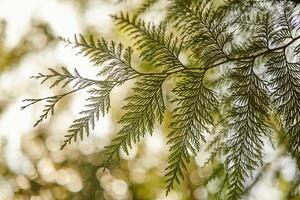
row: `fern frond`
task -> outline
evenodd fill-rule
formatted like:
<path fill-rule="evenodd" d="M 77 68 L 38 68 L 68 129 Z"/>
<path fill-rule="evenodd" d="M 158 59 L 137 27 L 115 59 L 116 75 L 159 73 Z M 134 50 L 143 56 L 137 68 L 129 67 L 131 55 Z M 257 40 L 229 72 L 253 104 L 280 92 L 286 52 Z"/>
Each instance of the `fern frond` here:
<path fill-rule="evenodd" d="M 22 102 L 30 102 L 29 104 L 22 107 L 20 108 L 23 109 L 24 109 L 30 105 L 37 103 L 41 101 L 46 101 L 46 103 L 44 107 L 43 112 L 40 116 L 39 118 L 34 125 L 34 127 L 35 127 L 44 120 L 47 119 L 48 115 L 53 115 L 54 113 L 54 108 L 56 104 L 57 104 L 60 99 L 61 101 L 62 96 L 58 95 L 59 96 L 53 96 L 41 99 L 27 99 Z"/>
<path fill-rule="evenodd" d="M 213 128 L 211 132 L 211 140 L 207 142 L 206 149 L 205 147 L 205 152 L 207 152 L 210 154 L 208 158 L 204 164 L 204 166 L 210 166 L 208 165 L 215 161 L 221 162 L 224 153 L 224 149 L 226 146 L 226 139 L 229 133 L 229 132 L 226 127 L 228 127 L 229 121 L 229 115 L 228 110 L 230 110 L 232 106 L 233 102 L 233 98 L 229 94 L 228 90 L 227 90 L 222 93 L 218 94 L 219 100 L 219 106 L 218 106 L 215 118 L 216 123 L 213 126 Z M 219 79 L 219 80 L 214 83 L 215 85 L 214 90 L 216 86 L 221 87 L 226 87 L 230 85 L 230 79 L 229 81 L 230 73 L 227 73 L 222 75 Z"/>
<path fill-rule="evenodd" d="M 26 99 L 22 101 L 24 102 L 28 102 L 28 104 L 24 106 L 21 107 L 22 110 L 34 104 L 44 101 L 46 101 L 45 107 L 42 114 L 39 119 L 34 125 L 34 127 L 36 126 L 44 120 L 51 114 L 52 116 L 54 113 L 54 109 L 57 103 L 64 97 L 95 84 L 99 84 L 103 83 L 103 81 L 93 80 L 88 78 L 82 77 L 79 73 L 75 67 L 74 70 L 74 74 L 73 74 L 68 70 L 66 68 L 62 67 L 62 71 L 61 73 L 51 68 L 49 68 L 50 74 L 45 74 L 39 73 L 38 75 L 30 77 L 38 80 L 41 79 L 41 84 L 47 83 L 45 82 L 48 81 L 52 80 L 54 82 L 50 85 L 50 89 L 51 88 L 61 85 L 62 89 L 63 88 L 72 83 L 74 83 L 72 86 L 73 90 L 69 92 L 62 94 L 43 98 L 33 99 Z"/>
<path fill-rule="evenodd" d="M 261 49 L 267 50 L 271 48 L 270 47 L 271 33 L 274 33 L 275 26 L 271 23 L 272 18 L 270 13 L 265 13 L 262 17 L 263 20 L 262 21 L 260 25 L 261 26 L 257 26 L 257 31 L 253 34 L 255 34 L 254 36 L 253 43 L 255 44 L 256 50 Z"/>
<path fill-rule="evenodd" d="M 66 135 L 61 150 L 73 141 L 77 141 L 78 136 L 82 140 L 86 133 L 87 137 L 90 133 L 90 129 L 94 129 L 95 123 L 99 118 L 99 114 L 105 115 L 109 111 L 110 105 L 110 99 L 109 94 L 114 87 L 122 84 L 126 81 L 142 75 L 131 66 L 131 58 L 133 51 L 130 47 L 124 49 L 123 45 L 120 42 L 117 46 L 113 41 L 109 44 L 105 39 L 97 40 L 96 41 L 91 37 L 89 41 L 85 39 L 81 34 L 79 40 L 75 35 L 75 42 L 70 42 L 70 40 L 65 40 L 66 43 L 71 45 L 75 48 L 80 48 L 80 53 L 89 57 L 91 61 L 97 66 L 101 65 L 101 68 L 97 76 L 107 76 L 106 80 L 102 83 L 87 92 L 91 95 L 86 101 L 91 102 L 86 105 L 87 109 L 79 113 L 82 116 L 74 121 L 69 130 L 70 134 Z"/>
<path fill-rule="evenodd" d="M 278 114 L 283 117 L 284 127 L 286 132 L 286 136 L 290 145 L 290 150 L 294 156 L 298 159 L 300 159 L 300 120 L 300 112 L 299 114 L 300 106 L 300 75 L 299 77 L 300 69 L 300 63 L 290 63 L 286 57 L 285 52 L 278 52 L 269 55 L 269 60 L 267 64 L 268 68 L 268 74 L 274 78 L 271 81 L 270 87 L 273 89 L 272 95 L 274 104 L 278 107 Z"/>
<path fill-rule="evenodd" d="M 250 33 L 246 41 L 241 43 L 233 44 L 230 54 L 231 59 L 232 58 L 237 58 L 242 56 L 246 57 L 250 57 L 250 56 L 254 58 L 258 57 L 257 55 L 270 51 L 272 42 L 271 35 L 275 28 L 273 24 L 272 23 L 272 18 L 270 13 L 268 12 L 263 12 L 261 13 L 257 13 L 256 15 L 252 16 L 253 20 L 259 22 L 254 27 L 250 28 L 249 27 L 249 26 L 246 27 L 246 31 Z"/>
<path fill-rule="evenodd" d="M 175 182 L 179 183 L 181 178 L 183 178 L 183 172 L 186 168 L 186 164 L 190 162 L 191 154 L 196 155 L 199 150 L 201 141 L 205 142 L 204 132 L 209 132 L 209 125 L 213 125 L 213 120 L 211 116 L 211 111 L 216 109 L 217 101 L 214 92 L 204 86 L 203 83 L 204 71 L 202 72 L 186 72 L 181 74 L 183 80 L 179 82 L 173 92 L 179 97 L 174 100 L 176 107 L 173 112 L 173 119 L 170 126 L 172 130 L 168 136 L 168 143 L 170 147 L 169 165 L 167 168 L 166 180 L 167 186 L 167 194 L 174 186 Z"/>
<path fill-rule="evenodd" d="M 63 88 L 72 83 L 74 83 L 74 85 L 72 85 L 72 88 L 79 88 L 97 83 L 97 81 L 82 77 L 79 73 L 75 67 L 74 70 L 74 74 L 72 74 L 69 70 L 64 67 L 61 67 L 62 71 L 61 73 L 51 68 L 47 69 L 50 71 L 50 74 L 45 74 L 39 73 L 38 75 L 30 77 L 38 80 L 41 79 L 41 84 L 43 84 L 47 81 L 52 79 L 53 83 L 50 85 L 50 89 L 61 84 L 63 85 L 61 87 Z"/>
<path fill-rule="evenodd" d="M 72 83 L 75 83 L 71 86 L 75 89 L 70 92 L 60 95 L 38 99 L 29 99 L 23 100 L 30 103 L 20 108 L 25 110 L 25 108 L 41 101 L 46 101 L 47 103 L 40 118 L 35 125 L 36 126 L 45 119 L 46 119 L 50 112 L 53 114 L 55 105 L 64 97 L 72 93 L 90 86 L 94 86 L 94 88 L 88 91 L 91 96 L 86 100 L 90 102 L 86 105 L 87 109 L 79 113 L 82 117 L 74 121 L 69 130 L 70 134 L 66 135 L 66 138 L 61 148 L 62 149 L 73 141 L 76 141 L 79 136 L 82 141 L 84 134 L 89 135 L 90 131 L 90 128 L 93 129 L 95 125 L 95 121 L 99 119 L 100 114 L 104 115 L 110 109 L 110 102 L 109 93 L 114 87 L 122 84 L 126 81 L 137 77 L 143 75 L 134 69 L 131 65 L 131 58 L 133 51 L 130 47 L 124 49 L 123 45 L 121 43 L 117 45 L 114 41 L 109 44 L 103 38 L 95 41 L 91 36 L 90 40 L 86 40 L 81 34 L 79 38 L 75 35 L 74 43 L 67 39 L 62 39 L 67 44 L 80 49 L 79 53 L 89 57 L 92 62 L 96 65 L 102 65 L 98 75 L 101 76 L 107 76 L 106 80 L 100 81 L 90 79 L 82 77 L 76 69 L 74 69 L 74 74 L 62 66 L 62 73 L 50 68 L 50 74 L 44 74 L 40 73 L 36 76 L 31 77 L 40 80 L 42 85 L 47 81 L 53 81 L 50 87 L 61 86 L 63 88 Z"/>
<path fill-rule="evenodd" d="M 111 163 L 113 159 L 119 157 L 119 151 L 122 150 L 127 154 L 129 153 L 129 148 L 131 148 L 133 143 L 137 143 L 141 137 L 144 137 L 146 133 L 152 134 L 154 126 L 154 124 L 157 118 L 162 123 L 165 108 L 164 103 L 162 89 L 162 85 L 167 76 L 167 75 L 152 75 L 148 76 L 144 76 L 138 81 L 133 89 L 134 94 L 130 96 L 126 99 L 128 101 L 127 105 L 122 108 L 128 112 L 123 115 L 119 122 L 123 127 L 117 134 L 117 135 L 112 141 L 110 145 L 105 148 L 105 160 L 102 166 L 107 167 Z"/>
<path fill-rule="evenodd" d="M 61 38 L 66 44 L 78 49 L 79 49 L 79 54 L 89 57 L 91 62 L 96 66 L 101 66 L 100 70 L 98 75 L 100 76 L 109 75 L 109 81 L 118 81 L 122 79 L 128 79 L 137 74 L 139 74 L 131 65 L 131 56 L 133 52 L 132 47 L 127 47 L 124 51 L 124 47 L 121 43 L 117 44 L 113 41 L 109 43 L 103 38 L 96 40 L 91 36 L 89 40 L 81 35 L 77 36 L 75 34 L 74 38 L 74 42 L 70 41 L 69 39 L 65 39 Z"/>
<path fill-rule="evenodd" d="M 241 61 L 237 63 L 237 67 L 233 69 L 231 78 L 232 80 L 231 92 L 234 99 L 234 103 L 230 120 L 229 129 L 230 134 L 226 142 L 227 148 L 226 146 L 227 157 L 225 162 L 228 170 L 228 182 L 227 186 L 229 190 L 227 198 L 234 200 L 239 199 L 244 189 L 244 182 L 246 178 L 250 176 L 252 171 L 261 165 L 262 161 L 262 155 L 263 141 L 264 135 L 269 135 L 269 128 L 266 122 L 269 115 L 269 102 L 268 89 L 266 83 L 257 76 L 254 70 L 255 60 L 253 59 L 246 61 Z"/>
<path fill-rule="evenodd" d="M 87 87 L 91 85 L 90 84 L 86 84 L 69 92 L 62 94 L 48 97 L 36 99 L 27 99 L 23 100 L 23 102 L 27 102 L 29 103 L 21 107 L 21 111 L 22 110 L 34 104 L 44 101 L 46 101 L 45 107 L 42 114 L 40 116 L 39 121 L 38 119 L 34 125 L 34 127 L 35 127 L 48 117 L 51 113 L 52 116 L 54 113 L 54 109 L 58 102 L 63 98 L 69 95 Z"/>
<path fill-rule="evenodd" d="M 285 6 L 281 10 L 273 12 L 272 22 L 271 22 L 273 27 L 274 27 L 271 33 L 270 32 L 270 37 L 273 39 L 272 44 L 278 45 L 284 42 L 285 40 L 294 38 L 292 33 L 293 27 L 291 23 L 292 17 L 292 11 L 290 7 L 289 7 L 287 3 L 285 3 Z"/>
<path fill-rule="evenodd" d="M 154 67 L 161 69 L 165 72 L 170 70 L 174 70 L 182 68 L 186 67 L 181 63 L 179 59 L 179 55 L 181 51 L 182 42 L 176 37 L 172 33 L 168 34 L 166 29 L 166 25 L 162 23 L 158 26 L 152 25 L 151 23 L 147 24 L 143 21 L 135 16 L 131 17 L 127 14 L 122 13 L 113 17 L 120 28 L 122 30 L 132 37 L 135 42 L 135 46 L 141 51 L 141 59 L 150 63 Z"/>
<path fill-rule="evenodd" d="M 226 25 L 225 16 L 221 14 L 214 11 L 212 7 L 212 1 L 196 1 L 188 2 L 190 1 L 177 0 L 172 3 L 170 9 L 170 19 L 175 23 L 175 27 L 180 30 L 184 38 L 187 43 L 187 47 L 193 51 L 192 56 L 198 60 L 203 61 L 205 66 L 209 66 L 222 61 L 228 59 L 228 53 L 226 50 L 226 44 L 232 40 L 232 33 L 228 32 L 228 28 Z"/>
<path fill-rule="evenodd" d="M 91 96 L 85 100 L 89 102 L 87 105 L 84 106 L 87 108 L 79 113 L 82 117 L 76 119 L 70 127 L 68 131 L 71 134 L 65 135 L 66 140 L 65 138 L 63 145 L 61 147 L 62 150 L 64 148 L 73 141 L 76 142 L 79 136 L 82 141 L 85 133 L 88 136 L 90 133 L 90 129 L 94 129 L 95 125 L 95 122 L 99 120 L 99 116 L 102 114 L 103 116 L 109 111 L 110 107 L 110 93 L 113 88 L 119 83 L 117 82 L 104 82 L 102 83 L 97 85 L 93 88 L 88 91 L 89 95 Z"/>
<path fill-rule="evenodd" d="M 136 15 L 140 15 L 144 13 L 148 10 L 155 4 L 160 0 L 144 0 L 142 4 L 138 9 L 136 13 Z"/>

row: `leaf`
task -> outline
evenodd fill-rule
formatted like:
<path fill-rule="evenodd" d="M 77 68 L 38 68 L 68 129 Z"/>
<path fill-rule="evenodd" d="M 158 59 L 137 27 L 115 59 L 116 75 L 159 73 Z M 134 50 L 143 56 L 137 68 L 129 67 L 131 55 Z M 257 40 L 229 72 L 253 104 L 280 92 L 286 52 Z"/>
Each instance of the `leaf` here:
<path fill-rule="evenodd" d="M 75 67 L 74 70 L 74 74 L 72 74 L 69 70 L 64 67 L 61 67 L 62 71 L 61 73 L 51 68 L 49 68 L 50 74 L 45 74 L 39 73 L 38 75 L 30 77 L 38 80 L 39 79 L 43 79 L 41 80 L 41 84 L 47 83 L 45 82 L 47 81 L 54 80 L 54 82 L 50 85 L 50 89 L 57 86 L 61 85 L 62 89 L 63 88 L 72 83 L 73 83 L 72 89 L 73 88 L 79 88 L 92 85 L 98 81 L 82 77 L 79 73 Z"/>
<path fill-rule="evenodd" d="M 87 136 L 90 134 L 90 130 L 95 128 L 95 123 L 99 120 L 99 116 L 102 115 L 104 116 L 109 110 L 110 108 L 110 95 L 109 97 L 111 90 L 119 83 L 115 82 L 112 83 L 108 82 L 103 82 L 102 84 L 98 84 L 88 91 L 90 95 L 90 97 L 86 99 L 89 103 L 85 105 L 86 109 L 80 112 L 81 117 L 75 120 L 74 121 L 72 125 L 70 127 L 68 131 L 70 134 L 66 135 L 65 138 L 64 142 L 61 147 L 62 150 L 64 148 L 73 141 L 76 142 L 79 136 L 82 141 L 85 133 Z"/>
<path fill-rule="evenodd" d="M 262 160 L 262 149 L 264 145 L 263 141 L 264 137 L 270 134 L 269 126 L 266 122 L 269 116 L 269 100 L 267 84 L 257 76 L 254 70 L 254 66 L 255 64 L 254 59 L 246 61 L 240 61 L 236 63 L 237 67 L 233 68 L 231 77 L 232 83 L 230 89 L 234 104 L 232 108 L 229 127 L 229 133 L 225 149 L 227 153 L 227 157 L 225 163 L 227 167 L 228 178 L 227 183 L 228 190 L 227 199 L 231 200 L 239 199 L 243 193 L 244 189 L 244 183 L 246 179 L 251 176 L 252 171 L 261 166 Z"/>
<path fill-rule="evenodd" d="M 133 94 L 126 99 L 128 103 L 123 109 L 127 111 L 127 113 L 123 115 L 119 122 L 123 127 L 117 134 L 117 135 L 112 141 L 110 145 L 105 148 L 105 160 L 102 166 L 106 167 L 110 164 L 115 157 L 119 158 L 119 151 L 122 150 L 127 154 L 129 154 L 129 148 L 131 148 L 133 143 L 137 143 L 140 139 L 140 138 L 145 136 L 145 134 L 152 134 L 154 128 L 154 124 L 157 118 L 161 122 L 162 122 L 165 109 L 164 101 L 163 100 L 162 85 L 167 76 L 165 75 L 153 75 L 149 76 L 144 76 L 137 82 L 135 87 L 132 90 Z"/>
<path fill-rule="evenodd" d="M 273 102 L 277 107 L 277 113 L 283 118 L 284 126 L 286 132 L 286 136 L 288 140 L 290 151 L 297 159 L 299 162 L 300 148 L 300 114 L 299 109 L 300 111 L 300 63 L 289 63 L 286 57 L 285 52 L 281 52 L 275 53 L 275 52 L 271 54 L 270 53 L 267 65 L 268 69 L 267 73 L 273 77 L 271 81 L 270 87 L 272 88 L 273 92 L 272 91 Z"/>
<path fill-rule="evenodd" d="M 141 51 L 141 59 L 147 61 L 154 67 L 160 68 L 164 72 L 180 68 L 185 68 L 185 66 L 181 63 L 179 59 L 179 55 L 181 51 L 181 42 L 173 33 L 167 34 L 166 25 L 162 23 L 158 27 L 151 24 L 147 24 L 143 21 L 135 16 L 130 18 L 128 14 L 121 13 L 120 15 L 113 16 L 116 22 L 120 29 L 127 33 L 135 41 L 134 45 Z"/>
<path fill-rule="evenodd" d="M 133 78 L 136 74 L 140 74 L 131 66 L 131 58 L 133 51 L 131 47 L 124 48 L 121 43 L 117 44 L 113 41 L 110 42 L 110 44 L 103 38 L 96 40 L 92 37 L 88 40 L 80 34 L 79 36 L 75 35 L 74 38 L 74 42 L 72 42 L 68 39 L 62 39 L 66 44 L 71 46 L 80 50 L 79 53 L 90 58 L 90 61 L 96 66 L 101 66 L 98 76 L 109 75 L 107 80 L 112 81 L 118 81 Z"/>
<path fill-rule="evenodd" d="M 210 112 L 217 107 L 217 101 L 214 92 L 205 87 L 203 83 L 204 72 L 187 72 L 181 74 L 182 80 L 177 85 L 173 92 L 177 96 L 174 101 L 176 103 L 176 107 L 173 112 L 172 121 L 170 126 L 172 130 L 168 136 L 168 143 L 170 146 L 169 166 L 167 168 L 166 180 L 167 186 L 167 194 L 174 186 L 175 182 L 179 183 L 180 178 L 183 178 L 183 172 L 186 168 L 186 164 L 190 162 L 191 154 L 196 155 L 200 148 L 200 143 L 201 141 L 205 142 L 204 132 L 209 132 L 209 128 L 208 126 L 213 124 L 213 120 L 211 116 Z"/>
<path fill-rule="evenodd" d="M 225 20 L 224 15 L 215 12 L 212 7 L 212 2 L 207 0 L 201 1 L 186 1 L 178 0 L 171 3 L 171 7 L 170 18 L 175 24 L 176 28 L 180 30 L 186 43 L 187 48 L 192 50 L 192 56 L 199 61 L 203 62 L 205 67 L 208 67 L 216 63 L 221 62 L 228 58 L 228 53 L 226 49 L 226 44 L 232 40 L 232 33 L 228 32 Z"/>

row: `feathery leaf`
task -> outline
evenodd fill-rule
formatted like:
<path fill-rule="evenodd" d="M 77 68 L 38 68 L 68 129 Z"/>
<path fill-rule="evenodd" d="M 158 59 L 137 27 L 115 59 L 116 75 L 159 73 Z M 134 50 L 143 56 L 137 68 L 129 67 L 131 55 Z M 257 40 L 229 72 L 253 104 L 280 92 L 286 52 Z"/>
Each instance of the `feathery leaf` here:
<path fill-rule="evenodd" d="M 200 143 L 201 141 L 205 142 L 204 132 L 209 132 L 209 127 L 207 126 L 214 124 L 210 112 L 214 109 L 216 109 L 217 101 L 214 92 L 205 87 L 203 84 L 204 71 L 202 72 L 186 72 L 181 75 L 183 79 L 178 84 L 174 91 L 177 97 L 174 101 L 176 103 L 176 107 L 173 112 L 173 119 L 170 126 L 172 129 L 168 137 L 168 143 L 170 146 L 170 150 L 169 165 L 166 170 L 167 184 L 167 194 L 173 187 L 175 182 L 179 183 L 179 178 L 183 178 L 183 172 L 186 168 L 186 164 L 190 161 L 191 154 L 196 155 L 200 148 Z"/>
<path fill-rule="evenodd" d="M 122 30 L 132 37 L 135 42 L 135 46 L 141 51 L 141 59 L 150 62 L 151 65 L 160 69 L 165 72 L 167 71 L 186 67 L 179 61 L 179 56 L 181 49 L 181 41 L 176 37 L 172 33 L 168 34 L 166 29 L 166 25 L 162 23 L 158 26 L 147 24 L 143 21 L 135 16 L 131 17 L 127 14 L 122 13 L 113 17 L 120 28 Z"/>
<path fill-rule="evenodd" d="M 123 115 L 119 122 L 123 127 L 117 134 L 117 136 L 113 139 L 111 144 L 107 146 L 104 153 L 106 157 L 103 166 L 107 167 L 115 157 L 118 158 L 119 156 L 119 151 L 122 150 L 127 154 L 129 153 L 129 148 L 131 148 L 133 143 L 135 143 L 139 141 L 141 137 L 144 137 L 146 133 L 152 134 L 154 128 L 154 124 L 157 118 L 162 123 L 165 108 L 164 103 L 162 91 L 162 85 L 167 76 L 167 75 L 155 75 L 151 76 L 144 76 L 138 81 L 133 89 L 134 94 L 130 96 L 126 99 L 128 103 L 123 108 L 128 112 Z"/>
<path fill-rule="evenodd" d="M 225 162 L 228 170 L 228 176 L 227 184 L 229 191 L 226 199 L 232 200 L 239 199 L 244 189 L 244 182 L 246 178 L 251 176 L 251 172 L 261 165 L 263 141 L 264 136 L 269 134 L 269 128 L 266 122 L 269 116 L 269 104 L 268 89 L 265 81 L 261 80 L 254 71 L 255 59 L 245 61 L 241 61 L 237 63 L 237 67 L 232 70 L 232 76 L 231 74 L 232 84 L 230 89 L 234 100 L 234 105 L 232 109 L 229 127 L 229 134 L 226 146 L 227 157 Z"/>

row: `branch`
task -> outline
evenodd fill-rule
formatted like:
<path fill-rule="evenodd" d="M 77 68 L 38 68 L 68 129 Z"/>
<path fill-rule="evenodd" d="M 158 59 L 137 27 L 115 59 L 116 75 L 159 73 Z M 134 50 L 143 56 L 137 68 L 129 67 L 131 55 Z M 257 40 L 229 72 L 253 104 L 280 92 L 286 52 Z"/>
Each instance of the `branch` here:
<path fill-rule="evenodd" d="M 43 114 L 40 116 L 39 121 L 38 119 L 34 125 L 34 127 L 35 127 L 45 119 L 47 119 L 49 112 L 52 116 L 54 114 L 54 110 L 55 106 L 62 98 L 85 88 L 91 85 L 85 85 L 83 86 L 78 88 L 70 91 L 70 92 L 65 93 L 53 96 L 45 97 L 46 98 L 32 99 L 26 99 L 21 102 L 29 102 L 28 104 L 21 107 L 21 110 L 23 110 L 28 107 L 32 105 L 42 101 L 46 101 L 48 104 L 45 105 L 45 109 L 43 110 Z"/>
<path fill-rule="evenodd" d="M 297 40 L 300 39 L 300 34 L 299 36 L 293 39 L 285 45 L 275 48 L 268 50 L 266 50 L 262 52 L 251 56 L 235 58 L 230 58 L 226 60 L 216 64 L 209 67 L 205 68 L 206 70 L 217 67 L 221 65 L 225 64 L 229 62 L 245 60 L 255 59 L 263 55 L 274 52 L 275 51 L 281 50 L 282 49 L 286 49 L 286 48 Z"/>

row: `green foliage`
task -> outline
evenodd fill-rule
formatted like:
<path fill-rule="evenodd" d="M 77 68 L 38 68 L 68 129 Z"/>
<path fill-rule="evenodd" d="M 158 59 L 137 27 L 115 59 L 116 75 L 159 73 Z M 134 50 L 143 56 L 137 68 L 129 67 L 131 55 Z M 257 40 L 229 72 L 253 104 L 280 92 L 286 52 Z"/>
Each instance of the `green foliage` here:
<path fill-rule="evenodd" d="M 283 117 L 284 126 L 286 130 L 286 137 L 288 138 L 290 146 L 289 145 L 290 150 L 299 161 L 300 150 L 299 146 L 300 138 L 299 133 L 300 119 L 299 106 L 300 98 L 299 100 L 300 95 L 299 91 L 300 81 L 299 72 L 300 74 L 300 63 L 292 63 L 288 61 L 285 52 L 279 52 L 277 53 L 273 53 L 269 55 L 268 68 L 268 72 L 273 78 L 270 84 L 273 90 L 272 94 L 274 101 L 273 101 L 277 108 L 277 113 Z"/>
<path fill-rule="evenodd" d="M 179 183 L 179 178 L 183 178 L 183 169 L 186 169 L 186 163 L 190 162 L 191 154 L 196 155 L 200 149 L 201 141 L 205 142 L 205 137 L 203 133 L 210 131 L 208 125 L 213 125 L 213 120 L 211 114 L 212 110 L 216 109 L 217 101 L 214 92 L 207 88 L 203 85 L 204 71 L 202 72 L 185 72 L 180 75 L 183 80 L 179 82 L 173 91 L 176 95 L 176 98 L 172 101 L 177 104 L 173 112 L 173 120 L 170 126 L 172 129 L 168 137 L 168 143 L 170 146 L 169 166 L 167 168 L 167 193 L 173 188 L 174 182 Z"/>
<path fill-rule="evenodd" d="M 166 25 L 163 23 L 157 26 L 152 25 L 151 23 L 147 24 L 142 20 L 137 18 L 136 16 L 132 17 L 128 17 L 130 15 L 121 13 L 120 16 L 114 16 L 117 25 L 120 26 L 120 30 L 122 30 L 133 38 L 135 42 L 134 44 L 141 53 L 141 59 L 147 61 L 154 67 L 160 68 L 164 72 L 180 68 L 185 68 L 178 58 L 180 53 L 182 42 L 176 37 L 172 33 L 168 34 L 166 31 Z"/>
<path fill-rule="evenodd" d="M 72 140 L 76 141 L 78 136 L 80 136 L 80 139 L 83 140 L 84 134 L 85 132 L 87 136 L 88 136 L 90 132 L 90 126 L 92 130 L 93 128 L 94 130 L 96 120 L 99 120 L 99 116 L 102 114 L 103 115 L 109 111 L 110 107 L 110 97 L 109 95 L 111 91 L 116 84 L 117 83 L 104 82 L 101 84 L 99 84 L 89 90 L 88 89 L 89 96 L 90 95 L 88 99 L 85 99 L 90 103 L 88 103 L 84 106 L 87 108 L 79 113 L 82 117 L 76 119 L 70 127 L 68 131 L 71 134 L 69 134 L 65 136 L 66 138 L 61 148 L 62 149 L 72 142 Z"/>
<path fill-rule="evenodd" d="M 81 34 L 79 40 L 76 35 L 73 41 L 62 39 L 66 44 L 79 49 L 79 53 L 89 57 L 91 62 L 98 66 L 105 64 L 99 72 L 97 76 L 106 76 L 107 78 L 99 84 L 95 84 L 95 87 L 89 90 L 90 97 L 86 100 L 90 102 L 85 105 L 86 109 L 78 113 L 83 116 L 74 121 L 69 130 L 70 134 L 67 135 L 61 148 L 62 149 L 73 140 L 76 141 L 79 135 L 82 141 L 85 132 L 88 137 L 90 128 L 94 129 L 95 125 L 95 121 L 99 120 L 100 113 L 104 116 L 110 109 L 110 92 L 114 87 L 123 84 L 127 80 L 134 78 L 138 73 L 131 65 L 131 57 L 133 50 L 129 47 L 125 49 L 121 43 L 117 45 L 113 41 L 109 44 L 103 39 L 95 41 L 91 36 L 88 42 Z"/>
<path fill-rule="evenodd" d="M 232 34 L 227 32 L 227 28 L 224 16 L 222 13 L 218 13 L 214 11 L 212 5 L 212 1 L 193 1 L 192 3 L 188 1 L 175 1 L 171 4 L 170 13 L 170 20 L 174 23 L 176 28 L 180 31 L 183 36 L 185 42 L 185 46 L 192 50 L 192 56 L 199 61 L 203 62 L 204 66 L 208 67 L 218 62 L 224 61 L 227 57 L 227 51 L 224 45 L 232 40 Z"/>
<path fill-rule="evenodd" d="M 106 147 L 105 155 L 106 157 L 105 161 L 104 166 L 107 167 L 115 156 L 119 157 L 119 150 L 121 149 L 127 154 L 129 154 L 129 148 L 131 148 L 133 143 L 137 143 L 141 137 L 144 137 L 146 133 L 152 134 L 156 117 L 162 123 L 165 108 L 163 99 L 162 88 L 162 84 L 167 76 L 165 75 L 157 75 L 155 76 L 146 76 L 142 77 L 140 81 L 137 82 L 135 87 L 132 89 L 134 94 L 126 99 L 128 103 L 122 108 L 128 112 L 123 115 L 119 122 L 123 127 L 117 134 L 110 145 Z"/>
<path fill-rule="evenodd" d="M 62 71 L 61 73 L 53 69 L 49 68 L 50 74 L 44 74 L 40 73 L 36 76 L 32 76 L 32 78 L 37 79 L 42 79 L 41 82 L 41 84 L 43 84 L 47 81 L 52 79 L 53 81 L 54 82 L 50 85 L 50 89 L 54 87 L 61 86 L 58 84 L 62 84 L 61 88 L 62 87 L 63 88 L 72 83 L 74 83 L 73 88 L 81 88 L 86 87 L 93 84 L 96 81 L 85 78 L 84 78 L 80 75 L 76 68 L 74 70 L 74 75 L 67 69 L 65 67 L 61 67 Z"/>
<path fill-rule="evenodd" d="M 103 38 L 95 41 L 92 36 L 88 41 L 81 35 L 79 35 L 79 39 L 75 34 L 74 38 L 74 42 L 72 42 L 68 39 L 59 38 L 68 46 L 70 45 L 74 48 L 79 49 L 78 53 L 83 55 L 89 57 L 91 62 L 96 66 L 102 66 L 100 70 L 98 76 L 111 75 L 107 79 L 107 81 L 113 81 L 122 82 L 133 77 L 137 72 L 132 68 L 131 63 L 131 56 L 133 52 L 131 47 L 124 49 L 123 45 L 120 42 L 118 45 L 112 40 L 110 44 Z M 102 65 L 105 63 L 106 63 L 103 67 Z"/>
<path fill-rule="evenodd" d="M 49 75 L 40 74 L 34 78 L 41 79 L 43 83 L 50 79 L 55 79 L 50 87 L 59 86 L 65 87 L 73 82 L 72 90 L 65 94 L 39 99 L 28 99 L 30 103 L 23 108 L 44 100 L 47 102 L 44 112 L 37 124 L 47 117 L 48 113 L 53 111 L 55 104 L 63 97 L 84 88 L 89 88 L 87 102 L 84 111 L 80 112 L 81 117 L 74 121 L 64 142 L 62 148 L 78 138 L 82 140 L 85 134 L 89 135 L 100 115 L 104 115 L 110 110 L 110 93 L 112 89 L 132 79 L 136 81 L 131 93 L 126 100 L 127 104 L 122 108 L 125 112 L 118 123 L 122 126 L 110 145 L 105 148 L 103 167 L 108 167 L 113 160 L 119 158 L 120 149 L 128 154 L 131 147 L 147 134 L 152 134 L 156 121 L 162 123 L 164 119 L 165 104 L 170 104 L 174 107 L 167 142 L 170 152 L 166 174 L 167 193 L 180 181 L 192 157 L 198 153 L 201 147 L 205 146 L 207 133 L 212 133 L 213 139 L 208 143 L 207 150 L 212 154 L 206 164 L 209 165 L 215 161 L 220 162 L 219 166 L 209 179 L 221 178 L 221 185 L 216 196 L 231 200 L 239 199 L 244 195 L 246 179 L 250 179 L 254 171 L 262 166 L 265 141 L 275 135 L 270 124 L 272 112 L 276 112 L 283 124 L 288 148 L 293 157 L 299 160 L 300 148 L 300 101 L 300 65 L 298 56 L 300 47 L 299 25 L 294 23 L 295 15 L 300 10 L 291 3 L 278 4 L 267 1 L 252 1 L 247 3 L 230 1 L 221 6 L 214 6 L 214 1 L 172 0 L 168 9 L 169 13 L 166 21 L 156 25 L 145 22 L 137 16 L 122 13 L 112 16 L 120 30 L 132 38 L 134 48 L 139 54 L 140 62 L 132 64 L 131 58 L 133 51 L 131 47 L 124 48 L 122 44 L 109 43 L 103 38 L 99 40 L 87 39 L 83 36 L 75 36 L 74 42 L 63 39 L 66 44 L 78 49 L 80 54 L 89 58 L 92 63 L 99 68 L 98 81 L 82 77 L 75 69 L 74 75 L 64 68 L 62 74 L 51 69 Z M 163 85 L 169 76 L 175 77 L 175 86 L 171 94 L 175 96 L 172 102 L 165 101 Z M 152 72 L 143 72 L 139 63 L 147 62 L 152 68 Z M 180 59 L 180 55 L 189 55 L 186 66 Z M 237 13 L 233 13 L 232 7 L 240 5 L 242 9 L 237 9 Z M 146 8 L 156 1 L 145 1 Z M 244 24 L 242 19 L 251 19 L 249 24 Z"/>
<path fill-rule="evenodd" d="M 66 69 L 67 68 L 62 67 L 62 73 L 60 73 L 53 69 L 49 68 L 50 74 L 44 74 L 40 73 L 36 76 L 32 76 L 32 78 L 37 79 L 42 79 L 41 84 L 43 84 L 47 81 L 52 79 L 53 83 L 50 85 L 50 89 L 61 84 L 62 89 L 63 88 L 72 83 L 74 83 L 72 86 L 73 90 L 70 91 L 65 93 L 48 97 L 35 99 L 26 99 L 22 102 L 29 102 L 26 105 L 21 107 L 21 109 L 24 109 L 32 105 L 42 101 L 46 101 L 45 108 L 43 111 L 42 115 L 40 116 L 39 120 L 37 120 L 34 126 L 36 126 L 48 117 L 49 114 L 54 114 L 54 108 L 59 101 L 66 96 L 85 88 L 94 85 L 92 84 L 96 84 L 102 81 L 97 81 L 85 78 L 82 77 L 76 69 L 74 69 L 74 75 Z"/>
<path fill-rule="evenodd" d="M 263 141 L 264 135 L 269 134 L 268 126 L 266 122 L 268 118 L 270 109 L 267 85 L 265 81 L 261 80 L 254 71 L 254 59 L 247 61 L 241 61 L 236 63 L 238 67 L 234 68 L 231 75 L 232 83 L 231 87 L 229 88 L 233 97 L 233 105 L 230 116 L 229 132 L 231 132 L 227 140 L 225 150 L 228 155 L 225 162 L 228 170 L 228 186 L 229 190 L 228 199 L 237 199 L 243 193 L 244 187 L 243 185 L 246 178 L 250 176 L 251 173 L 255 168 L 260 166 L 262 162 L 262 149 L 264 145 Z"/>
<path fill-rule="evenodd" d="M 160 0 L 145 0 L 142 4 L 138 9 L 136 13 L 138 15 L 139 15 L 145 12 L 150 9 L 153 5 L 159 1 Z"/>

